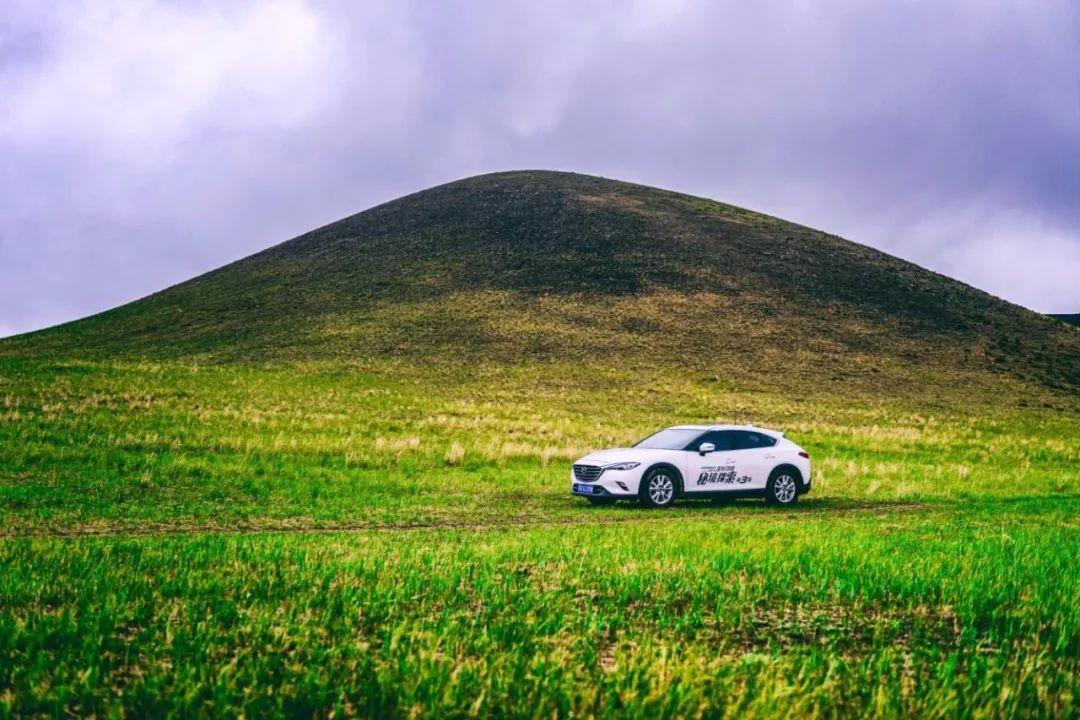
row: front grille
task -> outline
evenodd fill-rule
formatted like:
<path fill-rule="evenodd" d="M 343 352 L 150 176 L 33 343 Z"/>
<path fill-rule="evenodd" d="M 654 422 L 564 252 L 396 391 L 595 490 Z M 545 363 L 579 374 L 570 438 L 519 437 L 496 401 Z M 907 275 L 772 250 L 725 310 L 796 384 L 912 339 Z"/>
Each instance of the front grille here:
<path fill-rule="evenodd" d="M 599 477 L 602 472 L 603 468 L 598 466 L 575 464 L 573 467 L 575 479 L 582 482 L 593 482 Z"/>

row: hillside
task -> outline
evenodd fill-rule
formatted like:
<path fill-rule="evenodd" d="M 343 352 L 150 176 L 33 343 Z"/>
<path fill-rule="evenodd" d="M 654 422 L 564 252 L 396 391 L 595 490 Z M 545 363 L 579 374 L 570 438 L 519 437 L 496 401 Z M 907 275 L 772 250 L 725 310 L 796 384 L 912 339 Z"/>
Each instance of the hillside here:
<path fill-rule="evenodd" d="M 510 172 L 480 176 L 432 188 L 359 213 L 149 297 L 96 316 L 0 343 L 0 355 L 37 357 L 163 359 L 183 357 L 216 363 L 380 358 L 466 364 L 478 358 L 506 362 L 597 360 L 618 364 L 692 367 L 752 381 L 778 371 L 809 380 L 892 380 L 900 386 L 934 375 L 1002 373 L 1055 388 L 1080 385 L 1080 332 L 889 255 L 822 232 L 710 200 L 594 177 L 559 172 Z"/>

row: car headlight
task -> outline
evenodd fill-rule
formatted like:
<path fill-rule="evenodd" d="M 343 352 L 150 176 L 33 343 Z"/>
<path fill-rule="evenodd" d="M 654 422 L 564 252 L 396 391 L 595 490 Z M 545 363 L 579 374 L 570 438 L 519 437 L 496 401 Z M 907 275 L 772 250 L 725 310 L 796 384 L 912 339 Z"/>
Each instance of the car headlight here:
<path fill-rule="evenodd" d="M 633 469 L 641 464 L 637 462 L 624 462 L 622 463 L 615 463 L 604 467 L 604 471 L 609 471 L 613 470 L 618 471 L 625 471 Z"/>

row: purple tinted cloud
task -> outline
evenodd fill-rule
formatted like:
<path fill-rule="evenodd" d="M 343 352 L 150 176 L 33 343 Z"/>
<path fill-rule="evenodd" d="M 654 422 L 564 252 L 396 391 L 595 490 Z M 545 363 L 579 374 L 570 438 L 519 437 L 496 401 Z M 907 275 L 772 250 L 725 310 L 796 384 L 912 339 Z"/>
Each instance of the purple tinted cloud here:
<path fill-rule="evenodd" d="M 823 7 L 794 2 L 470 3 L 340 2 L 134 3 L 106 0 L 92 3 L 8 3 L 0 14 L 0 335 L 34 329 L 117 305 L 396 195 L 476 172 L 523 167 L 570 169 L 666 186 L 760 209 L 871 244 L 1040 311 L 1080 311 L 1080 38 L 1080 11 L 1067 1 L 1021 5 L 975 0 L 927 0 L 887 4 L 840 0 Z"/>

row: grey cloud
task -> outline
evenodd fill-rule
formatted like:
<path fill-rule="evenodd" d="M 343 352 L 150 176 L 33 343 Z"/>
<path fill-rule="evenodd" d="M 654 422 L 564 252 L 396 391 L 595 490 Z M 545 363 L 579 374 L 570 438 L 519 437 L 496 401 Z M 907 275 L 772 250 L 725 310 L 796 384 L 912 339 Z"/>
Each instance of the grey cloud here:
<path fill-rule="evenodd" d="M 1076 46 L 1080 46 L 1080 12 L 1067 2 L 1019 5 L 968 0 L 874 4 L 841 1 L 813 9 L 800 3 L 608 2 L 545 4 L 274 2 L 229 5 L 145 4 L 140 12 L 109 14 L 76 4 L 46 12 L 26 3 L 0 12 L 0 82 L 11 89 L 0 102 L 0 150 L 0 332 L 24 331 L 111 307 L 396 195 L 478 172 L 524 166 L 570 169 L 671 187 L 761 209 L 874 245 L 1043 312 L 1080 310 L 1080 133 Z M 160 48 L 126 40 L 137 27 L 169 36 Z M 113 47 L 97 48 L 87 27 L 114 39 Z"/>

